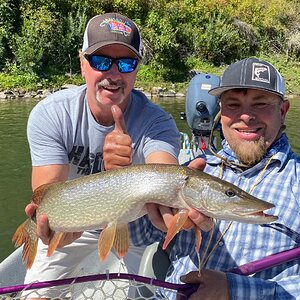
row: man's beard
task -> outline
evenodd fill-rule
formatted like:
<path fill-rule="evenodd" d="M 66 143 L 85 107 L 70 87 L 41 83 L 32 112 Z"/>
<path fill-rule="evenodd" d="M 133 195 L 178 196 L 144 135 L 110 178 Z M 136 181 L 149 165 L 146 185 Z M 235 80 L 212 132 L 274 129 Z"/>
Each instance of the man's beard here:
<path fill-rule="evenodd" d="M 231 148 L 235 153 L 238 159 L 244 164 L 248 166 L 251 166 L 260 161 L 265 154 L 267 150 L 263 136 L 258 139 L 260 140 L 254 141 L 247 141 L 232 143 Z"/>

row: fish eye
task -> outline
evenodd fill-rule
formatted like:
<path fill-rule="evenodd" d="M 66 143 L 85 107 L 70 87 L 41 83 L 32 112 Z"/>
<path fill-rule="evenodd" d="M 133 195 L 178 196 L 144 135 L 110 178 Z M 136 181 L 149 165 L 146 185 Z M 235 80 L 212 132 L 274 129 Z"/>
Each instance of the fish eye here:
<path fill-rule="evenodd" d="M 236 194 L 234 190 L 230 189 L 229 189 L 225 191 L 225 194 L 229 197 L 234 197 Z"/>

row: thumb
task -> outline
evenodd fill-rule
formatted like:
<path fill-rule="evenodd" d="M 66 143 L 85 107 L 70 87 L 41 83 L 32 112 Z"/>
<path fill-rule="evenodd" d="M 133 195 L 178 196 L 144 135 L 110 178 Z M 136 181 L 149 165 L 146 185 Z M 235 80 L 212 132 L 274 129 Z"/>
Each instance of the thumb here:
<path fill-rule="evenodd" d="M 123 133 L 127 134 L 127 131 L 124 119 L 123 113 L 119 106 L 115 105 L 114 104 L 111 108 L 112 115 L 115 123 L 115 128 L 113 129 Z"/>
<path fill-rule="evenodd" d="M 29 203 L 25 208 L 25 212 L 28 217 L 32 218 L 37 208 L 37 205 L 33 203 Z"/>
<path fill-rule="evenodd" d="M 199 271 L 192 271 L 187 274 L 180 277 L 180 280 L 185 283 L 195 284 L 199 284 L 201 281 L 200 277 L 202 276 L 199 273 Z"/>
<path fill-rule="evenodd" d="M 192 169 L 194 169 L 203 170 L 205 166 L 206 163 L 204 159 L 202 158 L 197 158 L 193 160 L 189 163 L 188 167 Z"/>

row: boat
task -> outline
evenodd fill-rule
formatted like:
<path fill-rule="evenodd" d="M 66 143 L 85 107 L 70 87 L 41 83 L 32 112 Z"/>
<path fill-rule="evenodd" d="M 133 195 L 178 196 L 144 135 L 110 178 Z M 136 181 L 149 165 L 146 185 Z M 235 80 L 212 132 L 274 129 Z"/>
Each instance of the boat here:
<path fill-rule="evenodd" d="M 72 299 L 129 299 L 133 300 L 142 299 L 154 299 L 155 287 L 152 282 L 161 281 L 163 284 L 170 263 L 168 253 L 176 239 L 175 238 L 164 252 L 160 243 L 155 243 L 145 248 L 140 264 L 137 268 L 138 269 L 137 276 L 133 275 L 134 284 L 137 284 L 136 278 L 148 278 L 147 285 L 142 284 L 132 289 L 133 285 L 117 285 L 111 281 L 111 273 L 117 276 L 128 273 L 125 264 L 120 263 L 120 259 L 111 251 L 105 263 L 100 266 L 98 262 L 98 256 L 97 249 L 88 256 L 77 267 L 76 279 L 72 277 L 72 280 L 81 279 L 85 279 L 80 285 L 69 283 L 72 287 Z M 181 133 L 181 149 L 179 157 L 179 163 L 185 165 L 191 160 L 198 156 L 205 155 L 209 146 L 215 147 L 215 141 L 212 137 L 212 133 L 218 126 L 216 119 L 219 110 L 218 101 L 215 97 L 209 95 L 208 90 L 219 84 L 219 77 L 209 74 L 197 74 L 191 81 L 189 85 L 186 97 L 186 112 L 181 114 L 181 118 L 186 119 L 190 129 L 190 133 Z M 0 263 L 0 292 L 3 287 L 12 287 L 13 291 L 24 287 L 23 283 L 26 271 L 22 259 L 22 246 L 8 256 L 4 261 Z M 300 254 L 300 246 L 292 249 L 268 256 L 253 262 L 250 262 L 231 270 L 231 272 L 243 275 L 250 275 L 274 266 L 299 258 Z M 110 285 L 103 287 L 100 280 L 92 284 L 90 278 L 86 278 L 86 274 L 104 274 Z M 2 297 L 0 293 L 0 299 L 19 299 L 19 293 L 11 293 Z M 103 298 L 98 296 L 97 291 L 102 291 Z M 119 290 L 121 294 L 116 294 Z M 124 275 L 123 278 L 129 278 Z M 112 294 L 116 289 L 116 293 Z M 107 273 L 108 268 L 110 273 Z"/>
<path fill-rule="evenodd" d="M 191 160 L 200 155 L 205 155 L 209 142 L 210 134 L 214 127 L 214 120 L 219 110 L 219 107 L 217 98 L 208 94 L 210 89 L 219 85 L 220 77 L 210 74 L 204 74 L 200 73 L 193 77 L 189 85 L 186 96 L 186 102 L 185 113 L 181 113 L 181 118 L 187 120 L 190 129 L 190 133 L 181 133 L 181 150 L 179 156 L 179 163 L 185 165 Z M 144 252 L 138 271 L 139 275 L 160 280 L 164 280 L 170 262 L 166 251 L 163 251 L 160 243 L 156 243 L 147 247 Z M 23 284 L 26 272 L 25 266 L 22 261 L 22 246 L 7 257 L 0 265 L 0 287 L 17 286 Z M 115 254 L 111 253 L 104 263 L 100 265 L 98 262 L 98 254 L 97 249 L 76 267 L 77 271 L 76 275 L 79 277 L 88 274 L 94 274 L 105 273 L 108 268 L 110 272 L 117 272 L 127 273 L 128 271 Z M 149 287 L 141 287 L 139 290 L 139 296 L 131 295 L 131 299 L 144 298 L 153 296 L 154 290 Z M 153 257 L 159 257 L 159 264 L 153 264 Z M 87 288 L 80 286 L 80 291 Z"/>

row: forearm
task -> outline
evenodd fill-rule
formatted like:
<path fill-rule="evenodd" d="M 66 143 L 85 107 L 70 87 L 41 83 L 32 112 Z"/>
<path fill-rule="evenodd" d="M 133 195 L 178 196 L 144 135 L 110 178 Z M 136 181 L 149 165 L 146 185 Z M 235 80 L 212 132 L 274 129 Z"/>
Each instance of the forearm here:
<path fill-rule="evenodd" d="M 67 164 L 56 165 L 52 164 L 54 165 L 41 166 L 37 167 L 32 167 L 32 189 L 33 191 L 38 187 L 44 184 L 46 184 L 56 182 L 65 181 L 68 179 L 69 167 Z"/>

